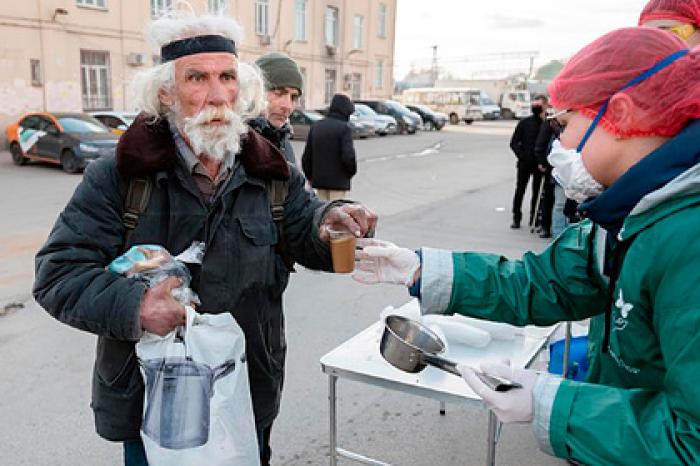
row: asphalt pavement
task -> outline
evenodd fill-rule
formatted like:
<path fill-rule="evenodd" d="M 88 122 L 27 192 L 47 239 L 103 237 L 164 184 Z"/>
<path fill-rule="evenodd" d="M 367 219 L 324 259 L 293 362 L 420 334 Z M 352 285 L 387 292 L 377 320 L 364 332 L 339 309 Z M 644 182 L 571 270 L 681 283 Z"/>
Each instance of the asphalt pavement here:
<path fill-rule="evenodd" d="M 64 174 L 60 169 L 47 165 L 13 166 L 5 152 L 0 157 L 0 310 L 8 308 L 0 324 L 0 465 L 68 465 L 121 464 L 121 447 L 96 437 L 89 405 L 91 368 L 94 356 L 94 337 L 56 322 L 29 299 L 33 266 L 32 259 L 81 177 Z M 447 128 L 442 131 L 355 141 L 360 167 L 350 196 L 374 208 L 381 216 L 377 236 L 414 249 L 421 246 L 489 251 L 517 258 L 524 250 L 544 248 L 547 243 L 524 229 L 515 231 L 508 229 L 515 172 L 514 158 L 507 146 L 514 124 L 506 121 Z M 285 296 L 288 348 L 287 370 L 281 412 L 272 432 L 273 465 L 328 465 L 328 380 L 320 371 L 320 357 L 377 320 L 380 310 L 388 305 L 398 306 L 409 299 L 404 287 L 387 285 L 367 286 L 356 283 L 347 276 L 320 273 L 301 269 L 293 277 Z M 397 465 L 480 465 L 485 463 L 487 412 L 477 405 L 448 405 L 446 416 L 440 416 L 436 401 L 340 380 L 338 384 L 339 406 L 339 442 L 342 447 Z M 528 425 L 504 425 L 497 449 L 497 465 L 551 465 L 563 463 L 538 451 Z M 298 157 L 304 143 L 293 142 Z M 10 304 L 22 303 L 20 310 Z"/>

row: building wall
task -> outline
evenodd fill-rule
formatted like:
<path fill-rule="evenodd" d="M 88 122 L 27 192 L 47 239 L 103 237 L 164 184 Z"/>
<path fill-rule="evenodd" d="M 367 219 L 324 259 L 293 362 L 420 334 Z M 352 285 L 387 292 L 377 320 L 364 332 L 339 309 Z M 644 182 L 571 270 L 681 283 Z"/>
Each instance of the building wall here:
<path fill-rule="evenodd" d="M 81 84 L 81 50 L 108 52 L 111 89 L 111 108 L 115 110 L 132 110 L 133 106 L 128 91 L 128 84 L 133 73 L 153 64 L 153 58 L 158 52 L 145 41 L 144 34 L 150 20 L 150 0 L 105 0 L 106 8 L 79 6 L 76 0 L 27 0 L 23 2 L 0 2 L 0 97 L 0 127 L 4 129 L 7 124 L 28 111 L 83 111 Z M 269 39 L 255 35 L 255 0 L 228 0 L 227 13 L 237 19 L 244 27 L 244 40 L 238 44 L 240 59 L 250 62 L 265 52 L 279 50 L 291 55 L 304 70 L 306 78 L 303 104 L 308 108 L 319 108 L 325 105 L 325 78 L 327 69 L 336 71 L 336 91 L 351 94 L 352 75 L 360 75 L 360 95 L 364 98 L 387 98 L 391 97 L 396 8 L 396 0 L 306 0 L 306 40 L 295 40 L 295 0 L 269 0 Z M 329 54 L 325 44 L 325 17 L 327 5 L 337 7 L 339 16 L 338 46 L 334 54 Z M 363 17 L 363 46 L 360 50 L 353 49 L 353 23 L 355 14 Z M 39 60 L 42 68 L 42 84 L 32 84 L 30 63 L 32 59 Z M 378 37 L 379 3 L 386 4 L 386 38 Z M 383 60 L 383 87 L 375 86 L 377 60 Z M 192 6 L 199 14 L 207 11 L 208 0 L 189 0 Z M 142 65 L 133 63 L 134 54 L 142 54 L 145 59 Z M 4 130 L 0 142 L 4 144 Z"/>

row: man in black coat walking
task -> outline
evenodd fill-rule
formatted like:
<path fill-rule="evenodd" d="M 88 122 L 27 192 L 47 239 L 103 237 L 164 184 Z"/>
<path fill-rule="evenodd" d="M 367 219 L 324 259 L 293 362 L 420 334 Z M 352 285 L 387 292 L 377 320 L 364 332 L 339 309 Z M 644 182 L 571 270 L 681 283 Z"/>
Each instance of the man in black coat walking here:
<path fill-rule="evenodd" d="M 308 136 L 302 159 L 302 168 L 311 185 L 317 192 L 319 198 L 330 201 L 345 198 L 351 187 L 351 178 L 357 173 L 356 157 L 352 137 L 352 130 L 348 123 L 350 115 L 354 112 L 354 105 L 351 99 L 343 94 L 337 94 L 333 96 L 327 116 L 313 125 Z"/>
<path fill-rule="evenodd" d="M 532 115 L 520 121 L 516 127 L 511 139 L 510 146 L 517 158 L 517 180 L 512 209 L 513 220 L 510 228 L 519 229 L 522 217 L 521 207 L 524 196 L 530 177 L 533 181 L 530 214 L 531 223 L 536 214 L 535 210 L 542 176 L 535 153 L 535 146 L 540 129 L 545 117 L 548 100 L 544 95 L 538 94 L 531 100 L 532 110 Z"/>

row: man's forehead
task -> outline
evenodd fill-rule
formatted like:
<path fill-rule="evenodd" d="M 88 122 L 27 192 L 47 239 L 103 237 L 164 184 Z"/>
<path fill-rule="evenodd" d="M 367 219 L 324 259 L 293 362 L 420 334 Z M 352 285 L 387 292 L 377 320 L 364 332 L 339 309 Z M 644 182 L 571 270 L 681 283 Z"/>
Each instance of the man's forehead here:
<path fill-rule="evenodd" d="M 296 96 L 300 95 L 300 91 L 296 87 L 286 86 L 282 86 L 284 87 L 279 87 L 271 89 L 270 90 L 270 91 L 285 94 L 289 94 L 295 96 Z"/>
<path fill-rule="evenodd" d="M 183 70 L 194 70 L 207 71 L 229 69 L 237 70 L 238 62 L 236 56 L 232 54 L 224 52 L 212 52 L 208 53 L 199 53 L 178 58 L 175 62 L 176 69 Z"/>

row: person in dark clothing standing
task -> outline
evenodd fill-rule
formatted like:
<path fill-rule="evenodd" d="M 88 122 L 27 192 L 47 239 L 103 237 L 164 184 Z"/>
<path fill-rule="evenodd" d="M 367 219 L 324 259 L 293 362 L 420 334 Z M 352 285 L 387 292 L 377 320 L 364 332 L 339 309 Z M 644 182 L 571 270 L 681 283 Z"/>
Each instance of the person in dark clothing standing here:
<path fill-rule="evenodd" d="M 548 162 L 547 157 L 551 149 L 552 142 L 557 136 L 549 123 L 541 124 L 539 133 L 535 145 L 534 151 L 537 162 L 538 169 L 544 178 L 542 198 L 540 204 L 541 217 L 539 226 L 541 227 L 540 238 L 552 238 L 552 214 L 554 203 L 554 196 L 555 182 L 551 174 L 552 168 Z"/>
<path fill-rule="evenodd" d="M 357 168 L 356 157 L 352 137 L 352 131 L 348 123 L 350 115 L 354 112 L 354 105 L 351 99 L 343 94 L 335 94 L 332 99 L 327 116 L 313 125 L 308 136 L 302 159 L 302 168 L 311 185 L 317 192 L 319 198 L 330 201 L 344 198 L 351 187 L 351 178 L 356 174 Z"/>
<path fill-rule="evenodd" d="M 255 63 L 260 69 L 264 76 L 267 102 L 267 108 L 264 116 L 253 119 L 248 122 L 249 126 L 255 130 L 279 149 L 290 164 L 296 165 L 296 158 L 290 142 L 290 126 L 288 122 L 288 117 L 294 110 L 302 93 L 303 85 L 303 77 L 297 63 L 285 54 L 278 52 L 270 52 L 258 58 Z"/>
<path fill-rule="evenodd" d="M 510 146 L 517 158 L 517 181 L 512 210 L 513 216 L 513 222 L 511 228 L 520 228 L 522 216 L 521 208 L 523 199 L 529 180 L 533 178 L 530 217 L 530 221 L 533 222 L 542 173 L 538 167 L 538 163 L 534 151 L 537 138 L 539 134 L 540 128 L 545 116 L 548 100 L 543 94 L 537 94 L 531 101 L 533 115 L 522 120 L 518 123 L 511 139 Z"/>

